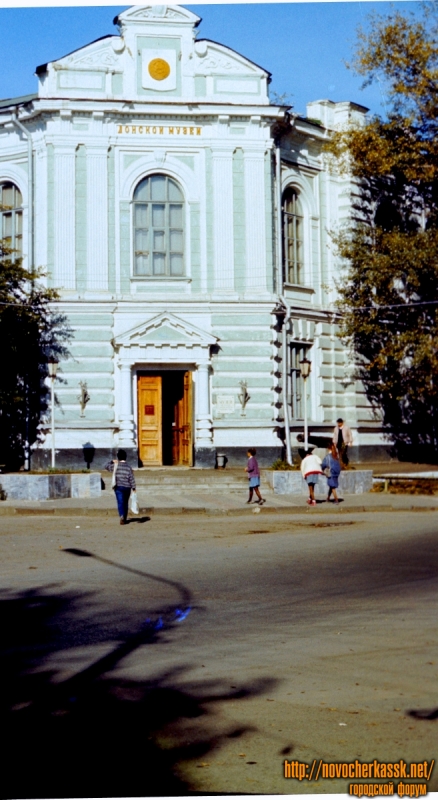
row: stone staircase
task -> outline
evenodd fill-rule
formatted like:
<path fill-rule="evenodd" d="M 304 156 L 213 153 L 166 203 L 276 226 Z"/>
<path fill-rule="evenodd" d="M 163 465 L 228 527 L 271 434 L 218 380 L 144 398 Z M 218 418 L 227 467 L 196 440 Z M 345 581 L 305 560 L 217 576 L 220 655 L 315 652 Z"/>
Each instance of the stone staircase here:
<path fill-rule="evenodd" d="M 248 488 L 248 478 L 243 468 L 209 469 L 201 469 L 182 467 L 147 467 L 134 470 L 137 487 L 150 489 L 155 486 L 157 491 L 168 491 L 169 489 L 198 491 L 209 490 L 237 491 L 241 492 Z M 111 478 L 108 472 L 102 472 L 102 477 L 107 487 L 110 487 Z"/>

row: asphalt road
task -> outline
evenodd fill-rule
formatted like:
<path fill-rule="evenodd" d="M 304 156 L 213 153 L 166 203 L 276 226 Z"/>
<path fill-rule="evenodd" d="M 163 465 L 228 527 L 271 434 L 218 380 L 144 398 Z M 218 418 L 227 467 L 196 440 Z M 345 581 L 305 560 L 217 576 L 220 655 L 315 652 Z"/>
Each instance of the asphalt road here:
<path fill-rule="evenodd" d="M 3 589 L 0 595 L 3 730 L 8 734 L 2 753 L 2 797 L 118 797 L 199 793 L 345 793 L 352 781 L 344 778 L 284 779 L 284 759 L 305 763 L 367 761 L 431 762 L 438 754 L 438 707 L 437 600 L 438 568 L 437 515 L 432 512 L 355 514 L 326 519 L 306 514 L 289 519 L 249 512 L 246 517 L 158 516 L 119 527 L 117 518 L 0 518 L 0 551 Z M 436 766 L 427 789 L 438 791 Z"/>

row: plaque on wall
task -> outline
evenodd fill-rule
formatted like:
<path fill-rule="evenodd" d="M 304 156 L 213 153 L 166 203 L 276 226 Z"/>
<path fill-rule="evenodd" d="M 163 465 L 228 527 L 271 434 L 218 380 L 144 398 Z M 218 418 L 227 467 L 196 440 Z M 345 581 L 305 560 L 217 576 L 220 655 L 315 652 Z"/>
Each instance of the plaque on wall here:
<path fill-rule="evenodd" d="M 235 400 L 233 395 L 218 395 L 217 398 L 216 409 L 218 413 L 232 413 L 235 409 Z"/>

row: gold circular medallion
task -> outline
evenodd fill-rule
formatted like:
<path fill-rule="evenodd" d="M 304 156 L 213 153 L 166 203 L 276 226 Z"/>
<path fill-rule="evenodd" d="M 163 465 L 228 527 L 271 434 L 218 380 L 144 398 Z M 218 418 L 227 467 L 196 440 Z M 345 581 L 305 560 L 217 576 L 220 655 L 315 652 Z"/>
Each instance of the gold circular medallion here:
<path fill-rule="evenodd" d="M 159 58 L 155 58 L 149 63 L 148 70 L 151 77 L 155 80 L 160 81 L 165 79 L 169 76 L 170 72 L 170 66 L 166 60 Z"/>

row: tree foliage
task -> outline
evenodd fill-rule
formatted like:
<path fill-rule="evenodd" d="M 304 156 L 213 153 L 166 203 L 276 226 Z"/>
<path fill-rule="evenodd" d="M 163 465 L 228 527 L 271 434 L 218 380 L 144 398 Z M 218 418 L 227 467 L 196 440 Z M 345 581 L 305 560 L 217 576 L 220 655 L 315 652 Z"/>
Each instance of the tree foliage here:
<path fill-rule="evenodd" d="M 340 290 L 339 309 L 342 313 L 341 336 L 352 348 L 357 366 L 357 373 L 373 406 L 381 415 L 386 432 L 392 440 L 399 455 L 427 459 L 435 458 L 438 450 L 438 303 L 438 245 L 438 27 L 435 7 L 425 6 L 422 17 L 406 16 L 398 12 L 388 17 L 372 15 L 368 31 L 361 29 L 352 67 L 366 79 L 365 83 L 384 79 L 389 106 L 385 118 L 376 116 L 361 127 L 351 127 L 336 133 L 328 148 L 342 170 L 348 170 L 353 177 L 353 219 L 349 228 L 334 236 L 338 251 L 347 264 Z"/>
<path fill-rule="evenodd" d="M 39 274 L 30 274 L 4 240 L 0 240 L 0 339 L 2 346 L 2 357 L 0 387 L 0 463 L 8 469 L 17 469 L 23 465 L 28 448 L 38 439 L 40 421 L 48 405 L 49 391 L 44 382 L 48 372 L 47 363 L 49 356 L 59 360 L 67 355 L 66 343 L 71 335 L 64 316 L 56 313 L 51 305 L 58 297 L 55 291 L 38 285 Z"/>

